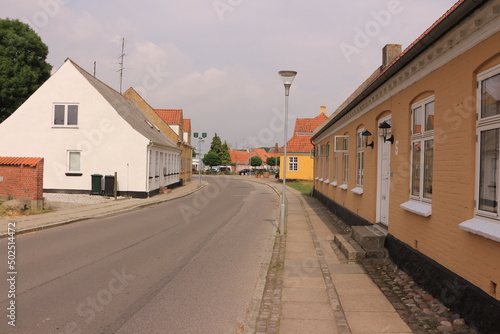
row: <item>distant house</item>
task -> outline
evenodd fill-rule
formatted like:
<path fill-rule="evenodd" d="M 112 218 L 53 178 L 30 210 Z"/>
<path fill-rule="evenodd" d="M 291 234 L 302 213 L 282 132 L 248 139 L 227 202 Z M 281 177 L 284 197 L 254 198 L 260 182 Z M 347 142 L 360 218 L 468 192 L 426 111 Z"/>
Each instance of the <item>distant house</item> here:
<path fill-rule="evenodd" d="M 179 109 L 175 110 L 157 109 L 152 108 L 133 88 L 129 88 L 123 95 L 134 102 L 159 129 L 182 150 L 181 155 L 181 163 L 180 176 L 181 184 L 191 179 L 192 168 L 193 160 L 192 162 L 193 148 L 190 143 L 191 133 L 191 119 L 183 119 L 183 111 Z"/>
<path fill-rule="evenodd" d="M 146 116 L 136 104 L 94 77 L 68 58 L 63 65 L 26 101 L 8 118 L 0 126 L 0 156 L 39 156 L 45 159 L 44 178 L 44 192 L 89 193 L 92 189 L 92 175 L 113 175 L 117 173 L 118 194 L 140 197 L 146 197 L 158 193 L 161 188 L 179 183 L 181 151 L 174 142 L 163 134 L 150 118 Z"/>
<path fill-rule="evenodd" d="M 267 159 L 271 157 L 279 158 L 279 154 L 271 153 L 265 151 L 267 150 L 260 148 L 251 148 L 243 151 L 237 150 L 230 150 L 231 164 L 234 166 L 233 169 L 234 172 L 238 172 L 244 169 L 254 169 L 252 168 L 261 169 L 270 169 L 276 166 L 267 165 Z M 259 167 L 252 167 L 250 159 L 255 156 L 261 158 L 263 164 Z"/>
<path fill-rule="evenodd" d="M 287 167 L 286 174 L 286 179 L 309 180 L 313 180 L 314 176 L 314 156 L 313 151 L 314 147 L 311 142 L 311 138 L 314 130 L 324 122 L 327 120 L 326 111 L 326 107 L 320 107 L 320 114 L 313 118 L 300 118 L 296 119 L 294 131 L 292 138 L 287 143 L 287 160 L 285 164 L 280 164 L 280 177 L 283 177 L 283 167 Z M 280 150 L 280 161 L 284 161 L 283 146 Z"/>
<path fill-rule="evenodd" d="M 192 170 L 193 147 L 191 144 L 191 120 L 184 118 L 183 111 L 182 109 L 154 109 L 155 111 L 166 124 L 168 124 L 177 135 L 178 145 L 182 149 L 181 160 L 181 179 L 188 182 L 191 178 Z"/>
<path fill-rule="evenodd" d="M 315 171 L 314 195 L 349 225 L 377 225 L 388 232 L 385 244 L 392 259 L 415 280 L 483 333 L 500 333 L 500 197 L 500 5 L 499 1 L 460 0 L 402 53 L 401 46 L 394 44 L 384 46 L 381 66 L 361 85 L 313 135 L 317 156 Z"/>

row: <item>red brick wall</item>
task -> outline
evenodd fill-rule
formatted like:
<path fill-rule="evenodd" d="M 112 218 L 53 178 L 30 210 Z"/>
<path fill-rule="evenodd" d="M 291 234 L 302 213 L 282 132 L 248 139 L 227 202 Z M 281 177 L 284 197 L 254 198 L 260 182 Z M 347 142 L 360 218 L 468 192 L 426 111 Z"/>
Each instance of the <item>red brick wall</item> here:
<path fill-rule="evenodd" d="M 22 165 L 0 165 L 0 198 L 9 198 L 14 199 L 16 198 L 30 200 L 43 200 L 43 175 L 44 163 L 43 158 L 37 165 L 33 167 Z"/>

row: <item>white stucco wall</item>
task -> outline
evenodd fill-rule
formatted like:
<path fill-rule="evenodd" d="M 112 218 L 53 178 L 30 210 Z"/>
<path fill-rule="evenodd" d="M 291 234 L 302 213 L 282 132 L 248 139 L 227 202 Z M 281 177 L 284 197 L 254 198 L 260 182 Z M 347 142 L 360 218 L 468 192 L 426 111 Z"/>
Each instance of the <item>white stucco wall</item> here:
<path fill-rule="evenodd" d="M 91 190 L 91 174 L 111 175 L 118 172 L 118 191 L 148 191 L 148 148 L 149 140 L 132 128 L 75 68 L 70 62 L 65 62 L 58 71 L 35 92 L 19 109 L 0 125 L 0 156 L 17 156 L 40 157 L 45 158 L 44 189 Z M 74 128 L 53 127 L 53 103 L 71 103 L 79 105 L 78 116 L 78 126 Z M 81 151 L 81 176 L 66 176 L 69 150 Z"/>

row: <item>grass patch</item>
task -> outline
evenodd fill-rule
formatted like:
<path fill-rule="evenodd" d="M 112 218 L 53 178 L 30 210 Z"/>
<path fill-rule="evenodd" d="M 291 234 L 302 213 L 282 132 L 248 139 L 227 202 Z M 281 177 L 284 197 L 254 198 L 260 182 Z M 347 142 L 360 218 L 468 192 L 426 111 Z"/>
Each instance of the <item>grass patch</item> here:
<path fill-rule="evenodd" d="M 4 208 L 1 206 L 2 202 L 0 202 L 0 217 L 14 218 L 19 217 L 47 213 L 53 211 L 53 210 L 49 208 L 41 210 L 34 210 L 30 208 L 26 210 L 22 211 L 16 210 L 8 210 Z"/>
<path fill-rule="evenodd" d="M 304 195 L 307 196 L 311 196 L 313 188 L 313 182 L 311 181 L 287 181 L 286 184 L 291 187 L 298 191 Z"/>

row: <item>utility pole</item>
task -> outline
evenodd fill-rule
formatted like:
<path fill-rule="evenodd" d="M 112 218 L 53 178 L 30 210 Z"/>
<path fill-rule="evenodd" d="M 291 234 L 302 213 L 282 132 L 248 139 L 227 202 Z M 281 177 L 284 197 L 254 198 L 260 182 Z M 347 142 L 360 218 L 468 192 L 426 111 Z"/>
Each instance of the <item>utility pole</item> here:
<path fill-rule="evenodd" d="M 202 183 L 201 168 L 202 164 L 201 151 L 201 144 L 205 141 L 203 140 L 207 137 L 207 133 L 201 133 L 201 137 L 196 131 L 193 135 L 196 139 L 197 137 L 199 141 L 199 147 L 198 152 L 199 156 L 198 169 L 199 182 L 198 187 L 202 188 L 201 187 Z"/>

